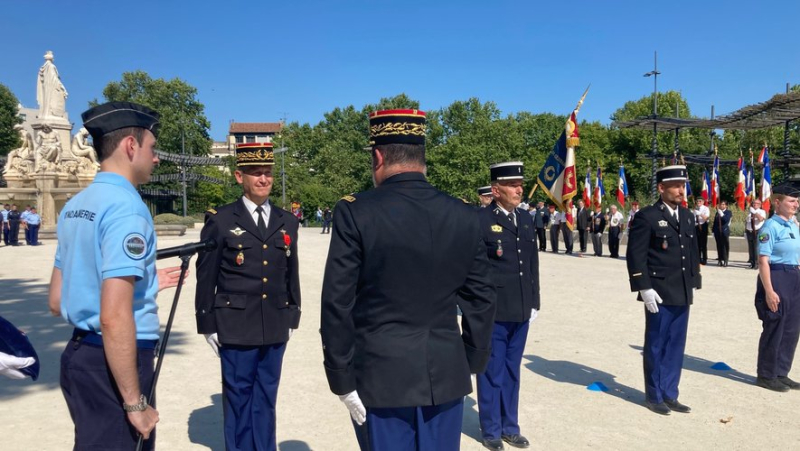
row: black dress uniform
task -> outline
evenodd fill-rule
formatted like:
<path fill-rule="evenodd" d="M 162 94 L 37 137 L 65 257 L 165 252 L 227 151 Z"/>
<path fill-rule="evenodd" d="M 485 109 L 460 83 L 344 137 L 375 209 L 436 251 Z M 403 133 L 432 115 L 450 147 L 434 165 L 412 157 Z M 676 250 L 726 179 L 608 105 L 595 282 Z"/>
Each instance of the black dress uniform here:
<path fill-rule="evenodd" d="M 700 264 L 694 216 L 691 211 L 681 206 L 677 206 L 678 222 L 661 199 L 653 205 L 643 208 L 635 215 L 630 233 L 626 255 L 631 291 L 654 289 L 663 301 L 657 313 L 651 313 L 645 308 L 646 321 L 645 338 L 643 354 L 646 398 L 648 402 L 654 405 L 678 400 L 678 389 L 684 353 L 690 305 L 693 299 L 693 289 L 701 287 Z M 686 178 L 686 169 L 682 166 L 668 166 L 657 173 L 659 182 Z"/>
<path fill-rule="evenodd" d="M 588 208 L 584 206 L 578 210 L 576 220 L 578 231 L 580 247 L 580 252 L 585 253 L 587 250 L 587 234 L 591 226 L 590 222 L 592 218 L 592 212 Z"/>
<path fill-rule="evenodd" d="M 536 229 L 537 237 L 539 241 L 539 251 L 546 251 L 546 228 L 550 220 L 550 216 L 548 208 L 546 206 L 542 206 L 542 207 L 535 209 L 534 222 Z"/>
<path fill-rule="evenodd" d="M 366 429 L 372 449 L 459 449 L 464 396 L 472 391 L 470 374 L 482 372 L 488 362 L 495 309 L 495 290 L 489 278 L 490 269 L 474 208 L 433 188 L 421 172 L 401 172 L 386 179 L 375 189 L 345 197 L 335 206 L 334 225 L 322 288 L 321 327 L 325 370 L 331 391 L 338 395 L 357 393 L 366 408 L 366 423 L 356 430 L 363 449 L 367 447 L 362 434 Z M 424 128 L 413 126 L 424 122 L 424 113 L 414 110 L 391 110 L 372 114 L 371 127 L 376 148 L 414 135 L 375 135 L 379 130 L 421 130 L 423 136 L 410 144 L 424 144 Z M 375 122 L 389 117 L 395 125 L 391 129 Z M 458 326 L 457 307 L 461 312 L 462 330 Z M 410 435 L 412 444 L 405 443 Z"/>
<path fill-rule="evenodd" d="M 295 216 L 269 203 L 269 219 L 261 230 L 243 199 L 207 212 L 200 240 L 215 239 L 218 245 L 214 252 L 200 253 L 197 261 L 196 318 L 198 334 L 218 334 L 223 384 L 225 441 L 227 450 L 276 450 L 275 407 L 283 357 L 291 330 L 299 326 L 301 301 L 298 271 L 297 243 L 299 222 Z M 248 163 L 255 166 L 273 164 L 271 144 L 252 143 L 237 146 L 237 164 L 242 167 L 245 153 L 257 161 Z"/>
<path fill-rule="evenodd" d="M 603 245 L 602 238 L 606 225 L 606 219 L 605 214 L 601 212 L 596 212 L 592 214 L 591 225 L 591 236 L 594 253 L 595 256 L 602 256 Z"/>
<path fill-rule="evenodd" d="M 497 311 L 492 338 L 492 355 L 486 371 L 477 376 L 479 418 L 484 444 L 488 447 L 502 438 L 518 446 L 529 443 L 520 434 L 518 413 L 521 361 L 527 338 L 532 312 L 540 309 L 539 266 L 536 228 L 532 218 L 526 211 L 516 208 L 507 214 L 496 201 L 479 213 L 482 232 L 488 258 L 492 264 L 491 275 L 497 289 Z M 517 164 L 503 163 L 491 167 L 493 181 L 504 180 L 509 171 L 519 170 L 518 179 L 522 178 L 522 163 L 513 162 Z"/>
<path fill-rule="evenodd" d="M 18 237 L 21 218 L 21 214 L 17 209 L 13 209 L 8 212 L 7 220 L 9 225 L 9 244 L 13 246 L 18 246 Z"/>

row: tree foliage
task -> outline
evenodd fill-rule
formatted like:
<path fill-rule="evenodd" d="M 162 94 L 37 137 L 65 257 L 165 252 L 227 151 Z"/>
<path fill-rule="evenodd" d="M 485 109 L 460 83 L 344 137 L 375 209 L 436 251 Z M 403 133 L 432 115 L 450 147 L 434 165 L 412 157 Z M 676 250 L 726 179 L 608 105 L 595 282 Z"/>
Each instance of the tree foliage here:
<path fill-rule="evenodd" d="M 19 147 L 21 144 L 18 132 L 14 130 L 14 126 L 22 122 L 18 113 L 18 100 L 7 86 L 0 84 L 0 155 L 6 155 L 12 150 Z"/>

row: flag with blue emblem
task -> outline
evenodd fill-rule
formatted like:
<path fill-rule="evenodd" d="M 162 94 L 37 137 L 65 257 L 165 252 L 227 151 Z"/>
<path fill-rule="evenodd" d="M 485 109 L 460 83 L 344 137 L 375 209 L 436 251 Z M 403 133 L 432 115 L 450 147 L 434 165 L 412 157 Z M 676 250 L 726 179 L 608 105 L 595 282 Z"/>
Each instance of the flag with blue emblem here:
<path fill-rule="evenodd" d="M 770 198 L 772 194 L 771 183 L 771 166 L 768 153 L 768 149 L 765 145 L 759 158 L 759 161 L 763 163 L 761 183 L 761 194 L 762 208 L 767 214 L 770 210 Z"/>
<path fill-rule="evenodd" d="M 575 153 L 574 148 L 579 145 L 579 135 L 576 117 L 588 92 L 588 87 L 566 122 L 565 128 L 545 162 L 538 176 L 538 185 L 544 190 L 560 211 L 565 211 L 568 217 L 571 216 L 570 200 L 577 194 L 577 184 L 575 168 Z"/>
<path fill-rule="evenodd" d="M 624 165 L 620 165 L 619 174 L 618 186 L 617 191 L 617 200 L 621 207 L 625 208 L 625 200 L 628 196 L 628 188 L 624 169 Z"/>
<path fill-rule="evenodd" d="M 604 184 L 602 178 L 602 172 L 600 167 L 598 167 L 596 175 L 596 180 L 594 192 L 594 207 L 602 207 L 602 199 L 605 194 Z"/>

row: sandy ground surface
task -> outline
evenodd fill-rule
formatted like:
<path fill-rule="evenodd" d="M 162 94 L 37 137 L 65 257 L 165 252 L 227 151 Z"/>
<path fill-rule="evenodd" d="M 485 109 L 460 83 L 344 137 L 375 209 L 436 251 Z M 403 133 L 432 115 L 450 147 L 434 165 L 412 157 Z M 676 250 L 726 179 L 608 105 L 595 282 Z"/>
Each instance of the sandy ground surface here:
<path fill-rule="evenodd" d="M 643 339 L 643 308 L 630 293 L 624 259 L 567 256 L 547 253 L 541 255 L 542 312 L 531 328 L 523 360 L 520 418 L 522 432 L 532 440 L 534 449 L 551 450 L 800 449 L 800 392 L 774 393 L 754 386 L 756 349 L 760 328 L 753 305 L 756 272 L 744 268 L 745 254 L 732 254 L 730 268 L 703 267 L 703 286 L 692 309 L 680 399 L 693 408 L 692 414 L 662 417 L 648 411 L 642 404 L 644 398 L 640 349 Z M 58 359 L 72 329 L 60 319 L 49 316 L 45 299 L 56 244 L 50 240 L 40 247 L 0 247 L 0 314 L 27 332 L 41 356 L 41 376 L 38 382 L 0 379 L 0 450 L 71 450 L 72 426 L 58 383 Z M 299 247 L 303 305 L 303 319 L 286 352 L 278 405 L 278 449 L 285 451 L 357 450 L 346 409 L 329 391 L 324 375 L 318 330 L 321 283 L 330 236 L 313 229 L 301 229 Z M 202 337 L 195 334 L 193 307 L 195 284 L 193 273 L 183 290 L 158 388 L 160 419 L 157 447 L 161 450 L 223 450 L 219 362 Z M 463 450 L 482 450 L 474 394 L 465 400 L 462 442 Z M 199 240 L 199 230 L 190 230 L 185 237 L 165 237 L 158 240 L 161 248 Z M 162 326 L 166 321 L 174 291 L 169 289 L 160 295 Z M 595 381 L 609 387 L 606 393 L 586 389 Z M 724 362 L 733 369 L 719 372 L 710 367 L 717 362 Z M 791 375 L 800 380 L 800 368 Z"/>

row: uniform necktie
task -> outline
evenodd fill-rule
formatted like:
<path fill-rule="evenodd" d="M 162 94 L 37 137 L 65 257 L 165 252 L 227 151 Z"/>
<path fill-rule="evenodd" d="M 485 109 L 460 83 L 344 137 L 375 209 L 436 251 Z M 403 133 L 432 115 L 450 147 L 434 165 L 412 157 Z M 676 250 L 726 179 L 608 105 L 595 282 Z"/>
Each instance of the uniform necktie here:
<path fill-rule="evenodd" d="M 516 218 L 514 212 L 511 212 L 508 214 L 508 218 L 514 226 L 515 228 L 516 226 Z"/>
<path fill-rule="evenodd" d="M 257 226 L 260 234 L 262 235 L 262 239 L 266 239 L 267 229 L 265 221 L 263 217 L 263 208 L 260 206 L 258 206 L 255 211 L 257 212 L 258 216 Z"/>

